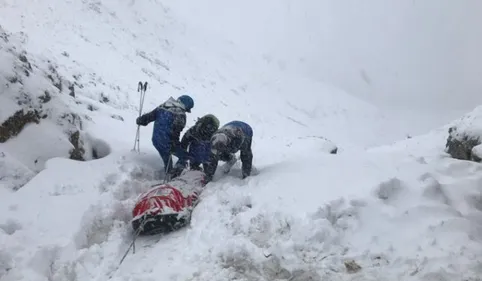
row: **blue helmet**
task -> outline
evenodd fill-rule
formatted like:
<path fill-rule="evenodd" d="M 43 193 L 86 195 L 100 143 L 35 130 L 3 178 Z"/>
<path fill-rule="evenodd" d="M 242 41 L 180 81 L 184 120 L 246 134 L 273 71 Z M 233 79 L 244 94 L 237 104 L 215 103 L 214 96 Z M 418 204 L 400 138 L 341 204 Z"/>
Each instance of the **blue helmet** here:
<path fill-rule="evenodd" d="M 177 100 L 182 103 L 185 107 L 186 111 L 190 113 L 192 108 L 194 107 L 194 102 L 192 98 L 190 96 L 186 95 L 179 96 Z"/>

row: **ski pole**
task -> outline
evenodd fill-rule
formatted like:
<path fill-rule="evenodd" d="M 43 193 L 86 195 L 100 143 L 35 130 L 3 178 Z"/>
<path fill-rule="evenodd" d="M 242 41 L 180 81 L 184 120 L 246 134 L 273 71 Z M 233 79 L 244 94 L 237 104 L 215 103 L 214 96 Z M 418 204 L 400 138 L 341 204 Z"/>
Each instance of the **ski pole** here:
<path fill-rule="evenodd" d="M 139 112 L 139 118 L 142 114 L 142 110 L 145 97 L 145 95 L 147 88 L 147 80 L 143 85 L 141 81 L 139 81 L 138 84 L 138 89 L 137 91 L 141 93 L 140 97 Z M 137 128 L 136 134 L 133 151 L 141 152 L 140 151 L 140 125 L 138 125 Z M 137 149 L 136 147 L 137 145 Z"/>
<path fill-rule="evenodd" d="M 165 177 L 163 183 L 164 184 L 168 181 L 170 180 L 169 177 L 168 173 L 170 164 L 171 164 L 172 159 L 172 155 L 170 152 L 168 162 L 165 168 Z"/>
<path fill-rule="evenodd" d="M 132 241 L 124 255 L 120 261 L 118 266 L 120 266 L 126 257 L 132 247 L 133 249 L 133 254 L 135 254 L 135 241 L 136 239 L 140 234 L 142 232 L 147 221 L 146 219 L 147 217 L 147 213 L 146 213 L 141 217 L 142 221 L 142 222 L 139 227 L 136 231 L 135 233 Z"/>

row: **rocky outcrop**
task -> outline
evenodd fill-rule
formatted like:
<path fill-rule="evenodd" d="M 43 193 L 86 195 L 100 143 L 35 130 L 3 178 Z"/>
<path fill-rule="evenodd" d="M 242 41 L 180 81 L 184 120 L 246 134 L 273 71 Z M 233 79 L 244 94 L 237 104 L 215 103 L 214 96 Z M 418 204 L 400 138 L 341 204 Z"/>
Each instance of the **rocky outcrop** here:
<path fill-rule="evenodd" d="M 70 159 L 76 160 L 85 161 L 84 157 L 85 151 L 83 144 L 83 143 L 80 138 L 80 131 L 75 131 L 77 132 L 72 133 L 69 139 L 72 144 L 74 148 L 70 150 Z"/>
<path fill-rule="evenodd" d="M 479 136 L 473 136 L 467 135 L 463 133 L 461 134 L 458 132 L 456 127 L 451 127 L 449 130 L 449 135 L 447 139 L 446 146 L 446 152 L 450 154 L 453 158 L 461 160 L 468 160 L 480 162 L 480 158 L 473 154 L 473 149 L 477 146 L 481 144 Z"/>
<path fill-rule="evenodd" d="M 94 99 L 82 96 L 79 100 L 76 90 L 83 94 L 84 83 L 79 76 L 69 75 L 50 58 L 30 54 L 23 47 L 27 37 L 24 33 L 14 34 L 8 33 L 0 27 L 0 170 L 0 185 L 15 190 L 19 189 L 37 173 L 43 169 L 46 161 L 53 157 L 63 157 L 81 161 L 85 161 L 106 156 L 110 151 L 109 146 L 102 141 L 91 138 L 85 138 L 85 125 L 92 120 L 85 109 L 85 103 L 101 104 L 109 102 L 108 96 L 102 93 Z M 121 123 L 123 118 L 115 116 Z M 91 79 L 98 79 L 94 74 Z M 96 143 L 88 143 L 92 140 Z"/>
<path fill-rule="evenodd" d="M 449 134 L 446 143 L 445 152 L 451 155 L 451 157 L 456 159 L 473 161 L 477 162 L 481 162 L 482 158 L 482 148 L 481 144 L 482 138 L 482 107 L 479 107 L 456 122 L 449 128 L 448 133 Z"/>
<path fill-rule="evenodd" d="M 34 123 L 38 124 L 41 118 L 40 113 L 36 110 L 32 110 L 24 112 L 24 110 L 19 110 L 0 125 L 0 143 L 4 143 L 12 137 L 16 136 L 21 132 L 25 125 L 30 123 Z"/>

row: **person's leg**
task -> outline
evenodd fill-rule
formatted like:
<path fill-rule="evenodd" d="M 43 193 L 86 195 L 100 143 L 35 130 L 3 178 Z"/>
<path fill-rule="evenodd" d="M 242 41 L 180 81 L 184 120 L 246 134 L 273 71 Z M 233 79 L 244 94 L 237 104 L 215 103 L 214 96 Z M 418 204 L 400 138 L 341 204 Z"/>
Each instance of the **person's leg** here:
<path fill-rule="evenodd" d="M 176 163 L 170 172 L 170 175 L 171 179 L 179 176 L 186 167 L 187 165 L 187 161 L 185 157 L 181 156 Z"/>
<path fill-rule="evenodd" d="M 164 172 L 166 172 L 170 170 L 172 166 L 172 158 L 170 152 L 170 144 L 165 142 L 165 137 L 161 134 L 158 132 L 154 131 L 152 139 L 152 143 L 155 148 L 158 152 L 160 156 L 163 161 L 164 167 Z"/>
<path fill-rule="evenodd" d="M 164 150 L 160 150 L 159 153 L 164 163 L 164 172 L 169 173 L 172 169 L 173 164 L 172 163 L 172 157 L 169 151 Z"/>

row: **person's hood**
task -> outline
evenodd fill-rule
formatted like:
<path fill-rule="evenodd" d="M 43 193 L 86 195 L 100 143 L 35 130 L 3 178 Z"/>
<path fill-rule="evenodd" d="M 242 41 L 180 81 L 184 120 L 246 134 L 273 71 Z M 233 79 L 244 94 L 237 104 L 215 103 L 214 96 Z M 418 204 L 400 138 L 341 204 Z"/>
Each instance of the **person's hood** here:
<path fill-rule="evenodd" d="M 224 151 L 227 147 L 228 143 L 228 137 L 226 134 L 222 133 L 215 133 L 211 139 L 211 152 L 216 155 L 217 154 L 220 152 Z"/>
<path fill-rule="evenodd" d="M 171 108 L 173 107 L 180 108 L 185 111 L 187 111 L 184 104 L 180 102 L 172 97 L 171 96 L 168 100 L 163 103 L 163 106 L 167 108 Z"/>

